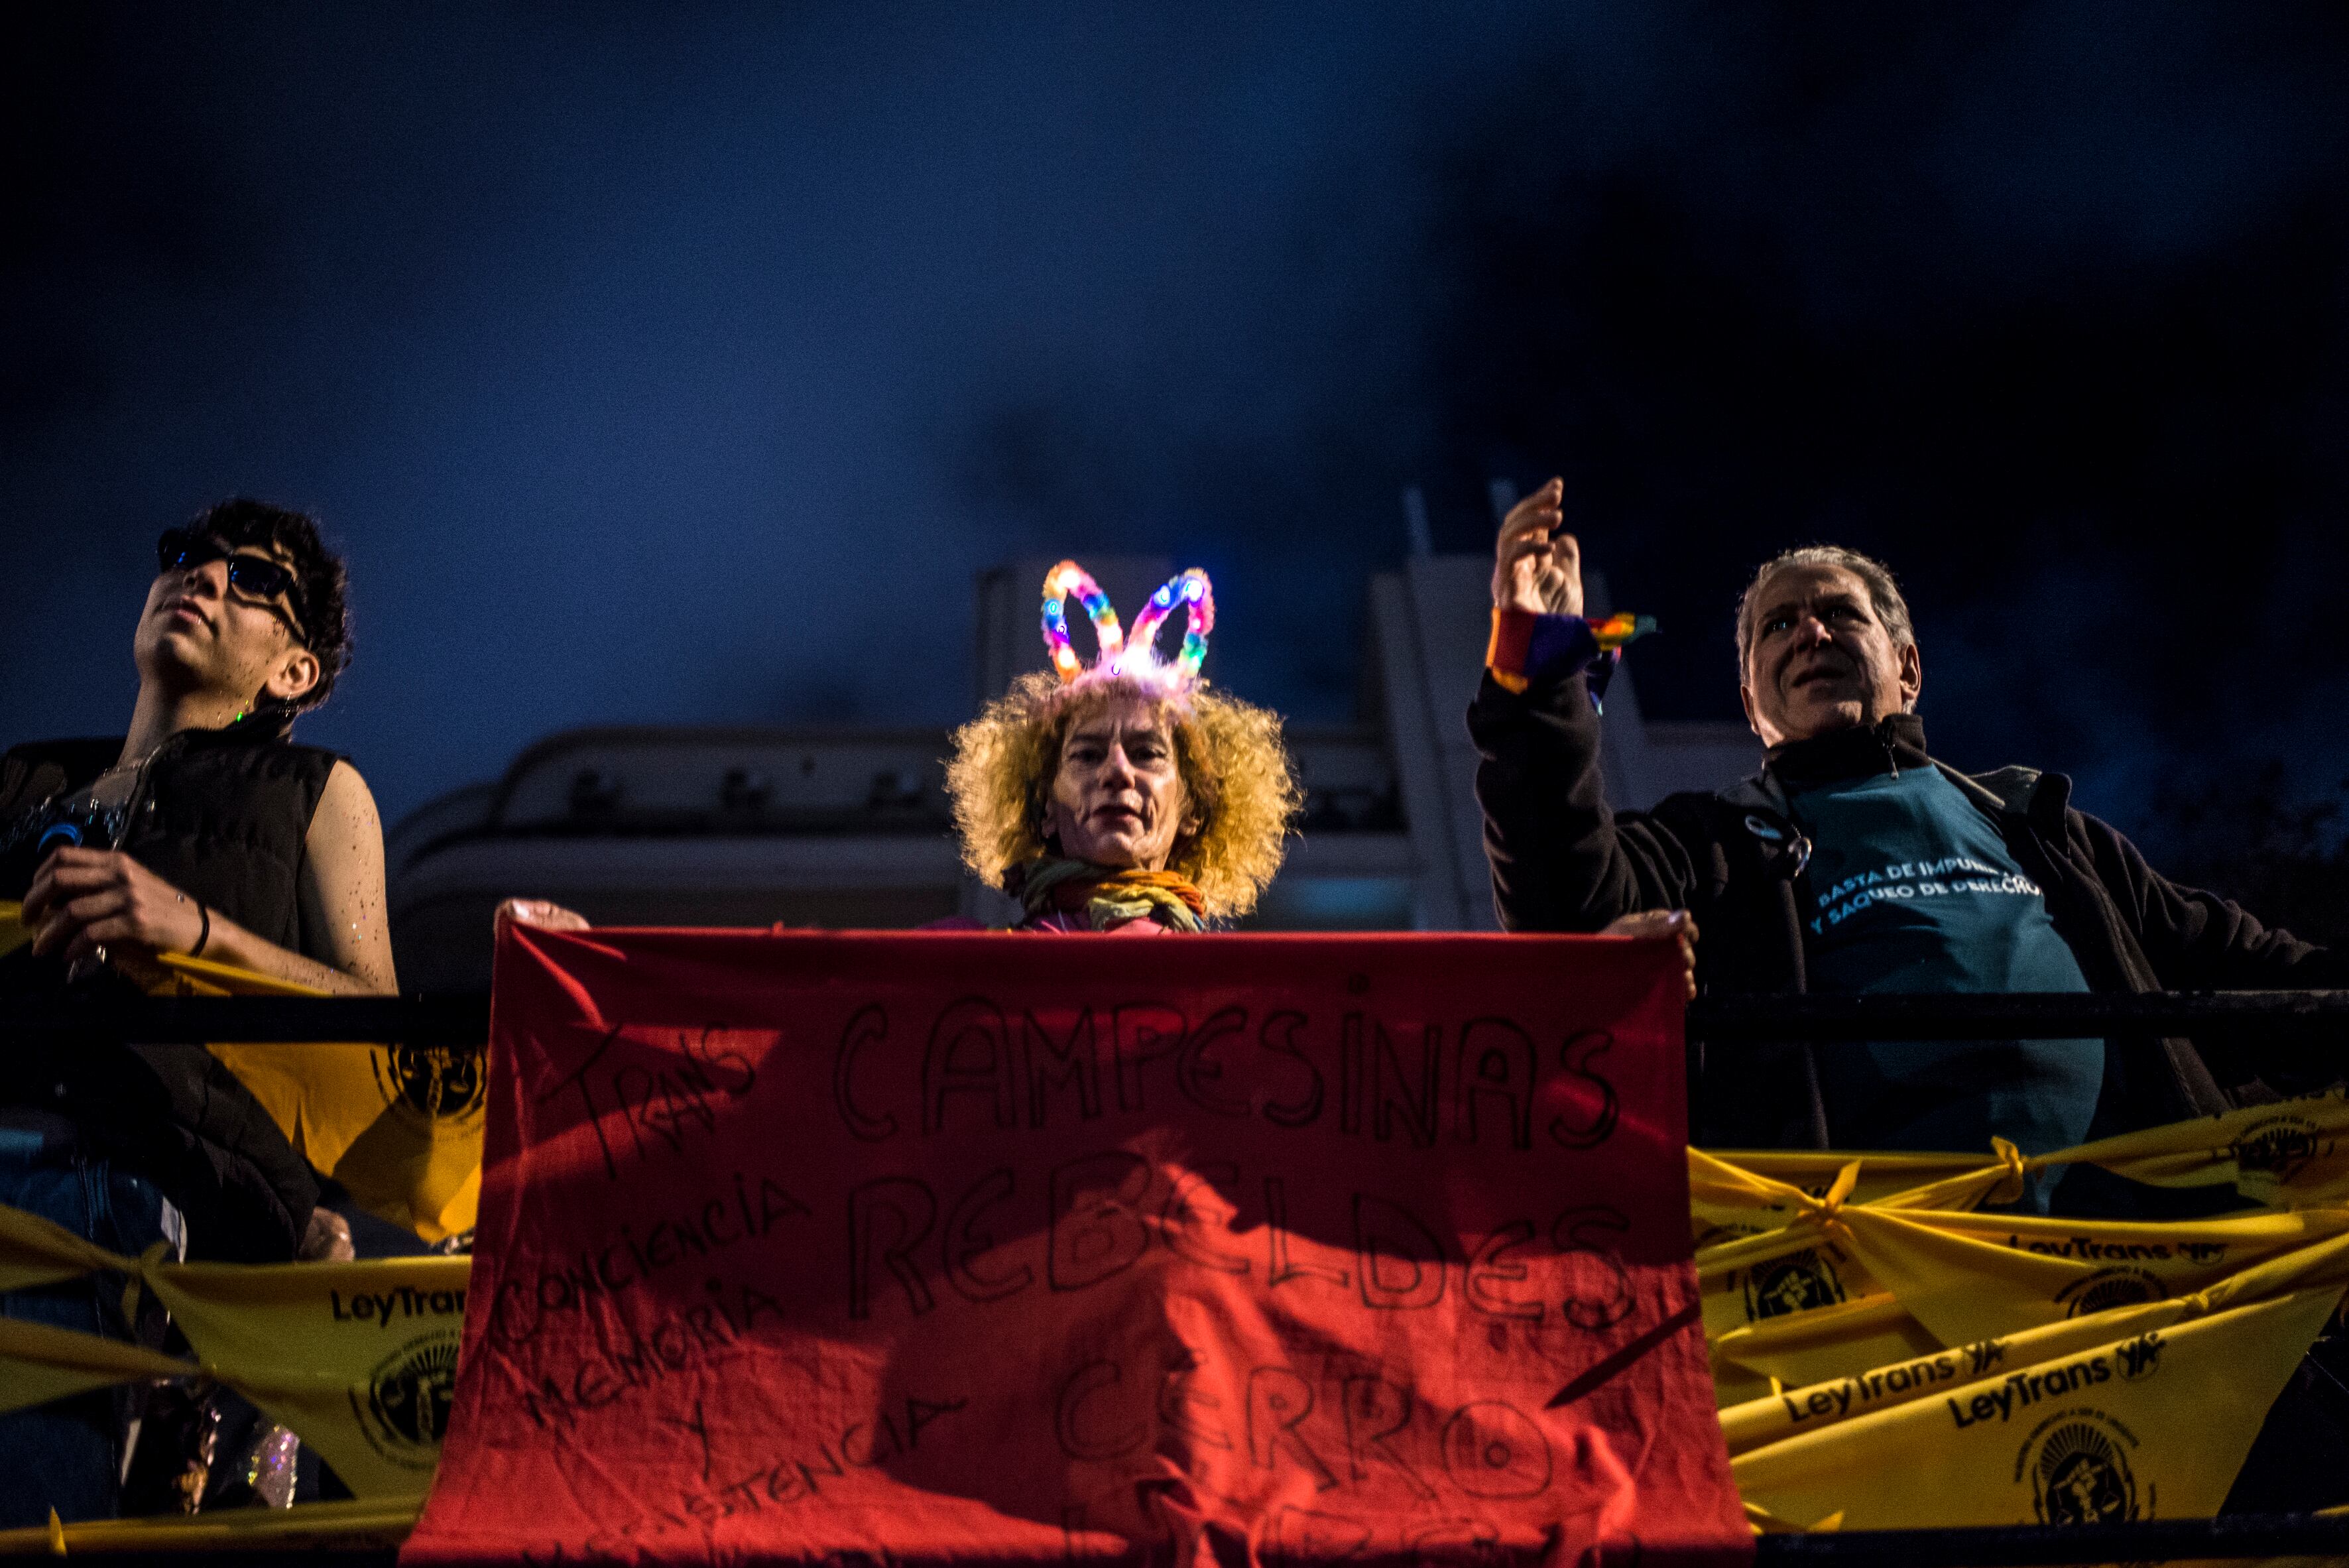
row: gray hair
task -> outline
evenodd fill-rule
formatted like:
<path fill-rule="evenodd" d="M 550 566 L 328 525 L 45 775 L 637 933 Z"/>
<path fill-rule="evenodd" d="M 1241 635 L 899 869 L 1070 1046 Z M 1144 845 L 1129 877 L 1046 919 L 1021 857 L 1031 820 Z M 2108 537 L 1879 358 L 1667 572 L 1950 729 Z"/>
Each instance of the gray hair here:
<path fill-rule="evenodd" d="M 1896 648 L 1915 645 L 1911 616 L 1892 572 L 1883 563 L 1860 552 L 1837 545 L 1817 544 L 1786 550 L 1760 566 L 1738 599 L 1736 637 L 1739 671 L 1742 681 L 1754 638 L 1753 620 L 1760 590 L 1768 580 L 1784 570 L 1798 567 L 1827 567 L 1846 569 L 1859 578 L 1866 586 L 1874 613 L 1885 627 Z"/>

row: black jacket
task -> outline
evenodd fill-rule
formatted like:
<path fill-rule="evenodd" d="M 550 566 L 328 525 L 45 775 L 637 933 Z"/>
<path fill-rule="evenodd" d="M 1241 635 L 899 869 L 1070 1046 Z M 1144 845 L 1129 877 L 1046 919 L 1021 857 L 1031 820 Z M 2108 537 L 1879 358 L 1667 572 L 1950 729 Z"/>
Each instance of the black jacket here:
<path fill-rule="evenodd" d="M 1936 766 L 1993 821 L 2020 866 L 2043 888 L 2049 912 L 2095 992 L 2303 987 L 2342 984 L 2335 955 L 2261 924 L 2229 900 L 2168 882 L 2115 829 L 2068 806 L 2069 779 L 2018 767 L 1970 777 L 1931 761 L 1915 716 L 1897 715 L 1876 727 L 1775 748 L 1760 774 L 1717 792 L 1674 794 L 1646 813 L 1614 813 L 1602 797 L 1599 725 L 1580 675 L 1511 694 L 1487 675 L 1467 718 L 1482 758 L 1476 780 L 1501 924 L 1511 931 L 1592 931 L 1631 911 L 1688 908 L 1699 922 L 1699 985 L 1709 994 L 1792 994 L 1806 990 L 1802 911 L 1812 903 L 1804 867 L 1809 849 L 1787 811 L 1784 779 L 1855 769 L 1851 748 L 1865 748 L 1876 768 Z M 2246 1093 L 2310 1088 L 2340 1075 L 2323 1054 L 2196 1046 L 2174 1039 L 2113 1043 L 2095 1133 L 2098 1136 L 2230 1109 Z M 1692 1049 L 1692 1140 L 1713 1147 L 1834 1147 L 1808 1046 Z"/>
<path fill-rule="evenodd" d="M 242 1262 L 290 1258 L 317 1199 L 317 1181 L 273 1120 L 237 1078 L 202 1047 L 79 1039 L 34 1048 L 14 1044 L 0 1061 L 0 1111 L 11 1107 L 68 1117 L 85 1141 L 157 1185 L 188 1217 L 191 1254 Z M 320 934 L 304 931 L 296 886 L 309 824 L 336 756 L 290 742 L 284 721 L 257 717 L 220 731 L 189 730 L 168 739 L 140 772 L 116 844 L 165 881 L 274 944 L 321 957 Z M 49 802 L 85 788 L 119 757 L 120 738 L 25 744 L 0 757 L 0 898 L 21 900 L 36 869 L 37 830 Z M 63 984 L 63 967 L 21 949 L 0 961 L 0 999 L 10 991 Z"/>

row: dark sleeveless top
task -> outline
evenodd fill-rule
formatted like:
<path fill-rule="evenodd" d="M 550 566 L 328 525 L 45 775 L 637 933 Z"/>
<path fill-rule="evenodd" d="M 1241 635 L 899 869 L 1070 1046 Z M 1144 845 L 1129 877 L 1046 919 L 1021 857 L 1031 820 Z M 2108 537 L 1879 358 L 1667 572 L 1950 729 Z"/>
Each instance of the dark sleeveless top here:
<path fill-rule="evenodd" d="M 188 1216 L 191 1255 L 253 1261 L 290 1257 L 316 1200 L 316 1180 L 248 1090 L 202 1047 L 139 1045 L 86 1038 L 0 1057 L 0 1107 L 67 1115 L 89 1146 L 156 1183 Z M 259 717 L 220 730 L 188 730 L 168 739 L 143 767 L 124 806 L 116 846 L 171 884 L 272 943 L 324 960 L 323 934 L 304 930 L 297 888 L 308 828 L 336 755 L 290 742 L 285 720 Z M 22 899 L 36 872 L 38 832 L 51 805 L 86 789 L 120 757 L 121 739 L 47 741 L 15 748 L 0 758 L 0 899 Z M 0 992 L 62 984 L 62 967 L 21 949 L 0 961 Z"/>

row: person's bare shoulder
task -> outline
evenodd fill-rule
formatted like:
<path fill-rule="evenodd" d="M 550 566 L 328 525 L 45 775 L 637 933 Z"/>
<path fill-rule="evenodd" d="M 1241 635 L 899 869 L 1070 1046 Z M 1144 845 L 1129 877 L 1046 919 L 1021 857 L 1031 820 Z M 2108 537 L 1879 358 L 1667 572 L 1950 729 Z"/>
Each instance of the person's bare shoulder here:
<path fill-rule="evenodd" d="M 322 824 L 329 828 L 354 829 L 371 833 L 379 851 L 381 841 L 380 815 L 369 788 L 356 768 L 346 760 L 337 760 L 327 776 L 312 821 L 311 833 L 315 839 Z"/>
<path fill-rule="evenodd" d="M 361 774 L 347 762 L 337 762 L 326 779 L 306 837 L 304 884 L 306 921 L 315 921 L 326 946 L 317 956 L 336 969 L 359 979 L 369 990 L 388 991 L 397 988 L 388 934 L 384 842 L 378 806 Z"/>

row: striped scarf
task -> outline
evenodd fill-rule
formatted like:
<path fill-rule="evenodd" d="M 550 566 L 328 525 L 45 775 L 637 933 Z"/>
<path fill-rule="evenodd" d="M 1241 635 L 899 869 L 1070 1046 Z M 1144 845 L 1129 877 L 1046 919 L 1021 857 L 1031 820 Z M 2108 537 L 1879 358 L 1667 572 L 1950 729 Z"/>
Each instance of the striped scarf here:
<path fill-rule="evenodd" d="M 1172 872 L 1131 869 L 1113 871 L 1080 860 L 1040 857 L 1015 869 L 1016 884 L 1008 889 L 1020 898 L 1030 920 L 1054 913 L 1083 914 L 1094 931 L 1103 931 L 1144 917 L 1177 932 L 1203 931 L 1204 899 L 1189 881 Z"/>

